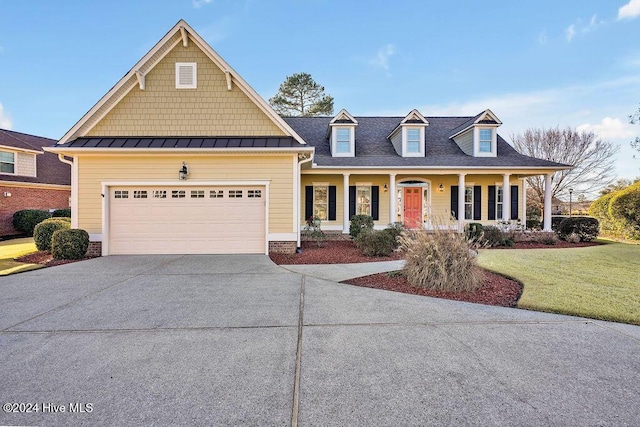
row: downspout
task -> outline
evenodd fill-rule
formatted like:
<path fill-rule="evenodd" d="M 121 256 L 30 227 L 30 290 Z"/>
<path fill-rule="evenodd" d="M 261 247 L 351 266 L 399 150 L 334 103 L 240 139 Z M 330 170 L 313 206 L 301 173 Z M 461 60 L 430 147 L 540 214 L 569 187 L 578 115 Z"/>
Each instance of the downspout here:
<path fill-rule="evenodd" d="M 298 157 L 297 186 L 297 194 L 300 199 L 301 196 L 301 168 L 302 164 L 312 161 L 313 157 L 313 153 L 311 153 L 308 158 L 302 158 Z M 296 253 L 302 253 L 301 245 L 300 222 L 300 204 L 299 202 L 296 208 L 296 214 L 295 218 L 296 224 L 297 244 Z"/>
<path fill-rule="evenodd" d="M 73 202 L 77 200 L 77 176 L 76 171 L 77 163 L 71 160 L 67 160 L 63 154 L 59 153 L 58 156 L 59 161 L 60 161 L 71 166 L 71 201 L 70 205 L 71 209 L 71 218 L 72 222 L 71 224 L 72 228 L 78 228 L 78 208 L 77 203 Z"/>

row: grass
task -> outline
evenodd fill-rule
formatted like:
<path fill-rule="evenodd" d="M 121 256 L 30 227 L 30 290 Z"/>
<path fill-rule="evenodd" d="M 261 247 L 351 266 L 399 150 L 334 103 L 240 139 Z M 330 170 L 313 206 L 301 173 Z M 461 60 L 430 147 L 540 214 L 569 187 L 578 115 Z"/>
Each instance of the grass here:
<path fill-rule="evenodd" d="M 482 250 L 478 261 L 482 267 L 519 280 L 524 284 L 523 294 L 518 303 L 519 308 L 578 316 L 640 325 L 640 246 L 628 244 L 602 241 L 603 245 L 581 248 L 555 249 L 507 250 Z"/>
<path fill-rule="evenodd" d="M 42 265 L 25 263 L 14 261 L 14 258 L 38 251 L 32 238 L 24 238 L 22 239 L 17 239 L 0 242 L 0 276 L 3 276 L 19 272 L 37 269 L 43 267 Z"/>

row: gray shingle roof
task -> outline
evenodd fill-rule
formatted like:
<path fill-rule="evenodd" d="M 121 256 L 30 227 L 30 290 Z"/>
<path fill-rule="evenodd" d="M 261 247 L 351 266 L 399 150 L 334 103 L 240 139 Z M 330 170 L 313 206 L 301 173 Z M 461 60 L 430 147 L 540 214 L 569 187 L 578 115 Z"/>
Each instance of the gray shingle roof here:
<path fill-rule="evenodd" d="M 89 148 L 240 148 L 285 148 L 300 147 L 302 146 L 291 137 L 92 137 L 84 137 L 56 146 L 58 147 Z"/>
<path fill-rule="evenodd" d="M 430 125 L 425 128 L 425 157 L 402 157 L 397 154 L 387 136 L 397 127 L 404 117 L 355 117 L 359 124 L 355 131 L 355 157 L 332 157 L 327 131 L 331 117 L 292 117 L 284 119 L 310 146 L 315 147 L 314 163 L 321 167 L 421 167 L 428 168 L 451 167 L 536 167 L 547 168 L 551 167 L 566 168 L 567 165 L 521 155 L 498 134 L 497 157 L 474 157 L 466 155 L 449 136 L 471 124 L 478 116 L 473 117 L 426 117 Z"/>
<path fill-rule="evenodd" d="M 15 175 L 10 175 L 0 174 L 0 180 L 5 181 L 35 183 L 66 185 L 71 185 L 71 170 L 70 166 L 59 161 L 58 156 L 52 153 L 44 152 L 42 147 L 47 147 L 55 145 L 56 140 L 3 129 L 0 129 L 0 145 L 42 152 L 36 156 L 36 177 L 30 177 Z"/>

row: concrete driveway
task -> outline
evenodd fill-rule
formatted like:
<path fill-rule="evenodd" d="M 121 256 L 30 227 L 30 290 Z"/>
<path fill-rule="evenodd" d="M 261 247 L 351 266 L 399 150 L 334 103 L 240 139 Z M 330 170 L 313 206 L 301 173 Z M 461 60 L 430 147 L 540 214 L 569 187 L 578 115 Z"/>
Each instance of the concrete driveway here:
<path fill-rule="evenodd" d="M 423 425 L 637 425 L 640 415 L 640 328 L 576 318 L 448 301 L 349 286 L 291 272 L 272 264 L 266 256 L 114 256 L 0 278 L 0 403 L 27 404 L 2 406 L 0 425 Z"/>

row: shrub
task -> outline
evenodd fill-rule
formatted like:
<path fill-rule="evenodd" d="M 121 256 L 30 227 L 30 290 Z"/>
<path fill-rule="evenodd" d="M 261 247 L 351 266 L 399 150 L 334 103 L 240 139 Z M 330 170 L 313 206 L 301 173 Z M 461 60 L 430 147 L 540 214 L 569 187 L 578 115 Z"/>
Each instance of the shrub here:
<path fill-rule="evenodd" d="M 526 221 L 526 228 L 532 230 L 538 230 L 542 228 L 542 224 L 540 220 L 534 219 L 529 219 L 527 220 Z"/>
<path fill-rule="evenodd" d="M 77 229 L 64 229 L 62 230 L 58 230 L 53 233 L 51 248 L 52 254 L 55 259 L 80 259 L 84 258 L 87 252 L 89 244 L 89 235 L 85 230 Z"/>
<path fill-rule="evenodd" d="M 572 217 L 570 218 L 565 218 L 561 223 L 558 229 L 558 234 L 561 239 L 566 240 L 569 235 L 574 234 L 578 236 L 580 241 L 591 241 L 597 238 L 599 230 L 599 223 L 597 219 L 590 217 Z"/>
<path fill-rule="evenodd" d="M 472 239 L 480 239 L 483 233 L 483 229 L 484 229 L 483 225 L 480 223 L 470 223 L 465 225 L 465 229 L 466 237 L 471 240 Z"/>
<path fill-rule="evenodd" d="M 485 226 L 483 229 L 483 235 L 482 240 L 486 245 L 490 247 L 494 247 L 503 246 L 510 247 L 514 246 L 515 242 L 515 230 L 510 230 L 504 231 L 500 228 L 496 226 Z"/>
<path fill-rule="evenodd" d="M 58 209 L 53 211 L 51 216 L 54 217 L 71 217 L 71 209 L 69 208 L 65 208 L 67 209 Z"/>
<path fill-rule="evenodd" d="M 387 226 L 389 227 L 383 230 L 382 231 L 390 235 L 394 243 L 394 249 L 398 247 L 399 246 L 399 242 L 398 240 L 402 233 L 405 229 L 403 223 L 399 222 L 395 222 Z"/>
<path fill-rule="evenodd" d="M 306 225 L 304 230 L 309 239 L 314 240 L 319 248 L 327 239 L 325 233 L 321 229 L 321 219 L 312 216 L 307 219 Z"/>
<path fill-rule="evenodd" d="M 365 256 L 388 256 L 392 253 L 396 246 L 396 240 L 391 232 L 388 232 L 389 229 L 379 231 L 375 230 L 363 229 L 361 231 L 356 239 L 356 245 Z"/>
<path fill-rule="evenodd" d="M 555 245 L 558 243 L 559 239 L 557 235 L 557 234 L 550 232 L 542 232 L 540 237 L 539 242 L 546 245 Z"/>
<path fill-rule="evenodd" d="M 37 249 L 41 251 L 50 251 L 53 233 L 58 230 L 69 229 L 71 228 L 70 223 L 64 220 L 52 218 L 43 221 L 35 226 L 33 236 Z"/>
<path fill-rule="evenodd" d="M 61 221 L 64 221 L 70 223 L 71 223 L 71 218 L 69 217 L 51 217 L 41 222 Z"/>
<path fill-rule="evenodd" d="M 615 220 L 609 215 L 609 208 L 611 200 L 617 192 L 613 192 L 604 195 L 594 201 L 590 206 L 588 212 L 589 216 L 596 218 L 600 222 L 601 230 L 606 233 L 615 235 L 618 234 L 616 229 Z"/>
<path fill-rule="evenodd" d="M 374 225 L 373 221 L 373 217 L 368 215 L 354 215 L 351 219 L 351 221 L 349 229 L 349 233 L 352 239 L 356 239 L 363 229 L 372 230 Z"/>
<path fill-rule="evenodd" d="M 565 239 L 567 242 L 575 244 L 580 242 L 581 241 L 580 237 L 581 236 L 576 233 L 572 233 L 565 237 Z"/>
<path fill-rule="evenodd" d="M 552 216 L 551 221 L 551 225 L 552 231 L 558 232 L 559 227 L 561 222 L 566 218 L 568 218 L 567 216 L 563 216 L 557 215 L 559 216 Z"/>
<path fill-rule="evenodd" d="M 614 219 L 616 227 L 624 238 L 633 239 L 640 239 L 640 182 L 636 183 L 615 193 L 615 195 L 611 198 L 609 208 L 609 216 Z"/>
<path fill-rule="evenodd" d="M 32 236 L 36 225 L 46 219 L 50 218 L 51 216 L 48 211 L 42 210 L 26 209 L 28 210 L 21 210 L 14 213 L 13 218 L 13 225 L 17 230 Z"/>
<path fill-rule="evenodd" d="M 401 237 L 401 247 L 406 253 L 406 262 L 403 270 L 409 283 L 416 286 L 433 290 L 456 292 L 475 290 L 480 284 L 482 276 L 477 264 L 477 253 L 474 243 L 468 240 L 465 234 L 443 230 L 436 227 L 433 233 L 420 230 L 409 233 L 403 233 Z"/>

